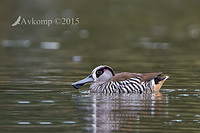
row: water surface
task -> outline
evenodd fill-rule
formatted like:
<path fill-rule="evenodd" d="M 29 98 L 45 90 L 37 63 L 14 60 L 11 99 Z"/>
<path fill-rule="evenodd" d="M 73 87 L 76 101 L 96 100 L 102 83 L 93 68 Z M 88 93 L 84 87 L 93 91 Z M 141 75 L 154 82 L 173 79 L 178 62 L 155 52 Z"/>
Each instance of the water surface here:
<path fill-rule="evenodd" d="M 200 108 L 199 104 L 200 98 L 200 64 L 199 15 L 199 2 L 195 1 L 162 1 L 158 0 L 154 3 L 143 1 L 117 1 L 97 2 L 91 3 L 91 1 L 55 1 L 40 3 L 21 0 L 15 3 L 9 2 L 3 2 L 0 9 L 2 13 L 6 12 L 6 15 L 2 14 L 0 23 L 2 27 L 0 30 L 0 61 L 0 132 L 20 132 L 91 132 L 185 132 L 192 132 L 196 133 L 200 131 Z M 164 84 L 159 93 L 145 95 L 123 94 L 113 94 L 111 95 L 90 93 L 88 84 L 78 90 L 73 88 L 71 84 L 89 75 L 94 68 L 102 64 L 106 64 L 110 66 L 117 72 L 163 72 L 171 77 Z M 50 18 L 71 16 L 80 18 L 80 24 L 75 26 L 26 26 L 22 25 L 15 27 L 10 26 L 20 14 L 23 17 Z M 14 8 L 12 12 L 5 6 Z"/>

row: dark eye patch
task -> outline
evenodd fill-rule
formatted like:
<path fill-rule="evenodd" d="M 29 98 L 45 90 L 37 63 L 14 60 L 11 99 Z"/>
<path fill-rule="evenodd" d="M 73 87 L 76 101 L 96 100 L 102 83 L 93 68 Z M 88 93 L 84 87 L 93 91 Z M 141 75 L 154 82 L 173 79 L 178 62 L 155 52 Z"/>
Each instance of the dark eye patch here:
<path fill-rule="evenodd" d="M 103 69 L 100 69 L 96 71 L 96 76 L 97 78 L 103 74 L 104 73 Z"/>

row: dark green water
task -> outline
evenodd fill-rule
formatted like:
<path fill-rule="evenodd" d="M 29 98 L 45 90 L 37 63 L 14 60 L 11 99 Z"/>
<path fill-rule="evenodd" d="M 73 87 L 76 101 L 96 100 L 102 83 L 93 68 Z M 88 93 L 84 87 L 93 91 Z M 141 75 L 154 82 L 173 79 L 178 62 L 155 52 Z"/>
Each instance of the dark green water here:
<path fill-rule="evenodd" d="M 110 1 L 94 2 L 89 0 L 85 1 L 51 1 L 43 3 L 19 0 L 15 2 L 3 1 L 0 9 L 1 13 L 1 21 L 0 38 L 1 42 L 0 51 L 0 133 L 55 132 L 137 132 L 191 132 L 195 133 L 200 132 L 200 52 L 200 10 L 198 6 L 200 2 L 196 1 L 187 1 L 183 0 L 165 1 L 159 0 L 151 1 Z M 93 68 L 101 64 L 106 64 L 110 66 L 117 72 L 121 72 L 125 71 L 132 72 L 163 72 L 171 77 L 164 84 L 159 93 L 146 95 L 118 94 L 110 95 L 90 93 L 88 85 L 84 86 L 78 90 L 74 89 L 70 84 L 89 75 Z M 55 18 L 70 17 L 80 18 L 80 23 L 77 25 L 55 25 L 51 26 L 31 25 L 18 25 L 14 27 L 11 26 L 19 16 L 30 18 L 44 19 L 49 16 L 53 19 Z M 13 9 L 12 12 L 7 9 Z M 52 44 L 48 42 L 57 42 Z"/>

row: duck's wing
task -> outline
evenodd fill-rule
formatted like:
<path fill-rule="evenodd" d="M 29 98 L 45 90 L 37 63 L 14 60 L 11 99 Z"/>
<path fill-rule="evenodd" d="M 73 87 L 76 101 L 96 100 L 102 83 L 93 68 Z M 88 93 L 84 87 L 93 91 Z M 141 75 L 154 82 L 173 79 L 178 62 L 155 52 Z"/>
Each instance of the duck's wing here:
<path fill-rule="evenodd" d="M 140 79 L 141 83 L 145 81 L 149 81 L 161 75 L 162 73 L 163 72 L 155 73 L 143 73 L 145 74 L 139 73 L 132 73 L 125 72 L 121 73 L 114 74 L 116 75 L 114 76 L 109 80 L 112 81 L 122 81 L 132 78 L 136 78 Z"/>

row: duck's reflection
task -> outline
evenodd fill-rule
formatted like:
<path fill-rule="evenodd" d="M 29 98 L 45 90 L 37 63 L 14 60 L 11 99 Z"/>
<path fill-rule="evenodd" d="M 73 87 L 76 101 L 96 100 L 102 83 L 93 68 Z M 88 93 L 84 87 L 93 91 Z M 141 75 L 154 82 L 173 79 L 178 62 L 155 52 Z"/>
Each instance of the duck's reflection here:
<path fill-rule="evenodd" d="M 104 133 L 114 131 L 118 131 L 122 128 L 128 125 L 135 125 L 139 122 L 141 118 L 150 118 L 160 114 L 164 115 L 166 111 L 165 112 L 164 107 L 166 102 L 166 98 L 161 94 L 160 93 L 144 95 L 126 94 L 112 94 L 112 95 L 96 93 L 91 93 L 92 106 L 88 111 L 86 117 L 84 118 L 88 120 L 92 123 L 92 127 L 87 121 L 87 128 L 84 129 L 86 129 L 95 132 L 102 132 Z M 90 129 L 88 126 L 89 124 L 91 127 Z"/>

